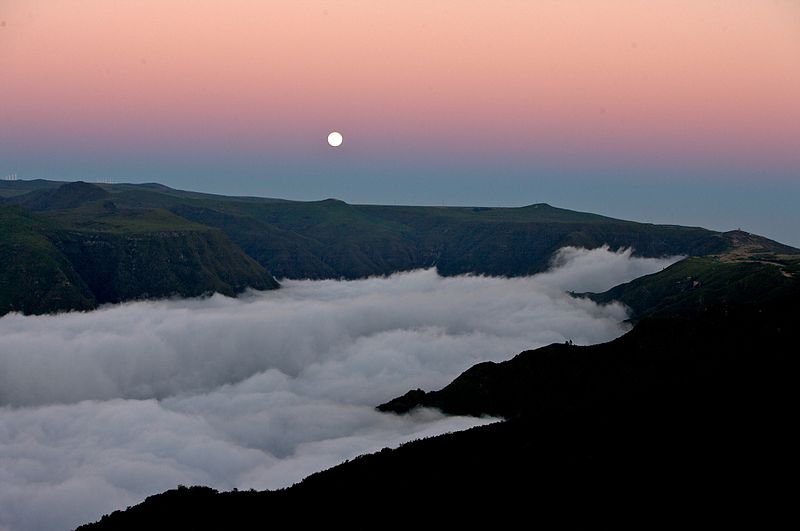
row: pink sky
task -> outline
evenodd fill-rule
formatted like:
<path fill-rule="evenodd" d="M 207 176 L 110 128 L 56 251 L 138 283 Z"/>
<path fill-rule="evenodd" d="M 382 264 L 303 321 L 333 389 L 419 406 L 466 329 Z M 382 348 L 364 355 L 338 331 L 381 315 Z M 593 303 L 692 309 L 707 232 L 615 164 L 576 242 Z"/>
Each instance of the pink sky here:
<path fill-rule="evenodd" d="M 621 158 L 657 164 L 675 159 L 713 164 L 718 160 L 795 170 L 800 169 L 800 2 L 679 0 L 539 2 L 464 1 L 342 2 L 203 1 L 5 0 L 0 8 L 0 101 L 1 139 L 21 152 L 154 149 L 272 150 L 301 156 L 333 129 L 341 130 L 349 147 L 374 158 L 393 152 L 429 157 L 437 154 L 504 157 Z"/>

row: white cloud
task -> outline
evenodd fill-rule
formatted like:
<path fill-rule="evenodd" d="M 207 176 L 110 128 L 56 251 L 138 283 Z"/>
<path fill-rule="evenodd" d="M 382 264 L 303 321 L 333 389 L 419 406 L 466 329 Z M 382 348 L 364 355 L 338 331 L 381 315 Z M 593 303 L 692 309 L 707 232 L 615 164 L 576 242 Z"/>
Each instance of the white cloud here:
<path fill-rule="evenodd" d="M 281 487 L 350 457 L 408 440 L 480 424 L 489 420 L 445 417 L 429 410 L 405 418 L 377 413 L 372 407 L 412 388 L 437 389 L 477 361 L 507 359 L 522 350 L 568 339 L 583 344 L 609 340 L 623 333 L 624 308 L 616 304 L 604 307 L 565 296 L 563 290 L 600 290 L 663 267 L 670 261 L 632 258 L 626 251 L 562 249 L 553 271 L 530 278 L 440 277 L 431 269 L 357 281 L 287 281 L 281 291 L 248 294 L 236 300 L 220 296 L 203 299 L 133 303 L 103 308 L 95 312 L 29 317 L 9 314 L 0 320 L 0 529 L 59 529 L 83 523 L 178 484 L 204 484 L 223 489 Z"/>
<path fill-rule="evenodd" d="M 677 261 L 683 257 L 657 258 L 632 257 L 633 250 L 629 248 L 610 253 L 608 245 L 599 248 L 591 249 L 565 247 L 559 250 L 552 259 L 551 270 L 538 276 L 540 282 L 574 292 L 601 292 L 617 285 L 645 275 L 657 272 Z"/>

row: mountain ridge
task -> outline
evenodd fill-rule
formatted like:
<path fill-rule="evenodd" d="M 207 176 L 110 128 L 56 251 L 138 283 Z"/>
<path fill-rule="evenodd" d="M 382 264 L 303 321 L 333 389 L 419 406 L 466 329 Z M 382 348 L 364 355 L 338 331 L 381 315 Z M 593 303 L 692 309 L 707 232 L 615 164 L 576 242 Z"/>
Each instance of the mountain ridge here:
<path fill-rule="evenodd" d="M 96 185 L 78 182 L 54 187 L 45 187 L 6 199 L 0 207 L 0 315 L 10 312 L 37 314 L 76 310 L 81 311 L 93 309 L 101 304 L 174 296 L 192 297 L 217 292 L 232 296 L 248 289 L 274 289 L 279 285 L 261 266 L 232 243 L 220 230 L 193 223 L 160 208 L 130 208 L 116 204 L 111 194 Z"/>
<path fill-rule="evenodd" d="M 588 298 L 600 304 L 607 304 L 613 301 L 621 302 L 629 308 L 631 322 L 635 322 L 647 317 L 692 317 L 717 306 L 769 301 L 777 296 L 791 295 L 800 297 L 800 255 L 790 250 L 789 254 L 775 254 L 771 252 L 756 252 L 749 255 L 747 250 L 734 247 L 730 252 L 720 255 L 686 258 L 656 273 L 644 276 L 614 287 L 602 293 L 585 293 L 572 295 Z M 780 245 L 779 250 L 788 251 Z"/>
<path fill-rule="evenodd" d="M 748 484 L 757 484 L 773 498 L 778 498 L 762 468 L 779 469 L 790 454 L 782 428 L 792 413 L 790 355 L 797 342 L 800 250 L 743 231 L 717 232 L 695 227 L 643 224 L 536 204 L 521 208 L 352 205 L 336 200 L 302 202 L 217 196 L 165 190 L 158 185 L 71 186 L 40 182 L 34 191 L 19 185 L 0 204 L 0 256 L 11 266 L 0 270 L 0 303 L 19 279 L 58 278 L 54 283 L 31 282 L 50 300 L 91 307 L 100 299 L 112 302 L 143 296 L 159 296 L 177 286 L 206 286 L 213 291 L 250 285 L 248 274 L 267 282 L 266 266 L 290 278 L 353 278 L 435 265 L 443 275 L 473 273 L 512 276 L 536 273 L 549 268 L 554 251 L 564 246 L 634 248 L 637 256 L 687 255 L 684 259 L 659 272 L 596 294 L 579 294 L 602 304 L 617 299 L 630 307 L 634 329 L 610 343 L 588 346 L 557 344 L 521 353 L 507 362 L 474 365 L 441 390 L 413 390 L 376 408 L 400 415 L 416 407 L 433 407 L 449 414 L 493 415 L 506 421 L 416 442 L 350 460 L 279 491 L 222 493 L 203 487 L 173 489 L 80 529 L 248 528 L 265 517 L 292 517 L 311 506 L 324 509 L 311 517 L 330 519 L 331 511 L 357 499 L 367 504 L 366 514 L 419 500 L 468 502 L 472 506 L 503 507 L 506 514 L 524 514 L 534 509 L 539 522 L 558 524 L 578 506 L 587 510 L 567 521 L 583 526 L 597 524 L 599 507 L 617 503 L 655 503 L 650 517 L 637 525 L 664 523 L 653 516 L 673 512 L 679 521 L 693 514 L 672 505 L 673 485 L 704 500 L 707 517 L 721 521 L 718 509 L 704 497 L 711 491 L 745 504 Z M 137 282 L 134 274 L 154 264 L 158 273 Z M 527 500 L 511 506 L 522 483 Z M 205 281 L 190 277 L 197 270 L 210 272 Z M 28 266 L 49 268 L 45 275 L 25 270 Z M 189 257 L 189 263 L 176 263 L 176 256 Z M 612 476 L 622 485 L 609 489 Z M 689 485 L 687 477 L 703 479 Z"/>
<path fill-rule="evenodd" d="M 718 307 L 694 319 L 671 318 L 642 320 L 631 332 L 609 343 L 587 346 L 557 344 L 522 353 L 507 362 L 478 365 L 466 371 L 438 394 L 421 393 L 435 401 L 413 400 L 414 404 L 386 403 L 381 409 L 401 413 L 413 407 L 430 405 L 451 413 L 504 416 L 503 422 L 421 440 L 363 456 L 311 475 L 291 487 L 274 491 L 221 492 L 205 487 L 182 487 L 149 497 L 142 503 L 78 528 L 82 531 L 149 529 L 251 529 L 264 518 L 291 518 L 311 506 L 316 509 L 308 521 L 369 521 L 374 515 L 424 502 L 435 519 L 474 520 L 473 511 L 452 513 L 458 507 L 500 508 L 502 514 L 493 518 L 527 517 L 546 527 L 672 527 L 685 521 L 717 523 L 780 522 L 792 506 L 778 476 L 794 451 L 789 435 L 792 406 L 793 373 L 789 368 L 798 336 L 798 306 L 792 298 L 780 297 L 765 303 Z M 364 505 L 363 511 L 341 511 L 355 500 Z M 398 519 L 410 522 L 419 515 L 400 512 Z M 730 511 L 731 504 L 744 507 L 746 511 Z"/>
<path fill-rule="evenodd" d="M 517 208 L 489 207 L 403 207 L 372 205 L 350 205 L 339 200 L 335 202 L 293 202 L 250 205 L 246 208 L 224 205 L 164 205 L 170 210 L 192 221 L 219 227 L 234 241 L 275 275 L 282 278 L 358 278 L 371 275 L 385 275 L 396 271 L 436 266 L 444 276 L 471 273 L 504 276 L 531 275 L 548 269 L 550 258 L 559 248 L 570 245 L 592 248 L 608 244 L 613 250 L 632 246 L 636 255 L 655 257 L 670 255 L 702 255 L 725 252 L 732 242 L 720 233 L 700 228 L 632 222 L 538 204 Z M 241 223 L 251 228 L 240 230 Z"/>
<path fill-rule="evenodd" d="M 86 245 L 82 251 L 75 246 L 76 234 L 93 234 L 92 238 L 102 240 L 116 250 L 108 258 L 132 253 L 128 235 L 148 233 L 151 237 L 172 232 L 176 243 L 182 238 L 195 240 L 194 248 L 210 246 L 231 257 L 224 269 L 242 276 L 242 280 L 226 272 L 230 282 L 205 275 L 202 288 L 233 295 L 246 286 L 262 289 L 278 286 L 265 276 L 294 279 L 353 279 L 435 266 L 441 275 L 480 274 L 495 276 L 525 276 L 548 270 L 553 256 L 563 246 L 593 248 L 607 245 L 613 250 L 631 247 L 637 256 L 724 256 L 748 246 L 789 253 L 800 251 L 754 235 L 715 232 L 703 228 L 640 223 L 558 208 L 541 202 L 518 208 L 490 207 L 436 207 L 353 205 L 334 199 L 310 202 L 289 201 L 271 198 L 231 197 L 177 190 L 158 184 L 112 184 L 66 183 L 38 180 L 0 182 L 0 209 L 23 208 L 49 229 L 43 235 L 56 249 L 49 252 L 68 253 L 67 262 L 91 255 Z M 117 301 L 172 293 L 187 296 L 200 294 L 201 289 L 188 289 L 186 282 L 173 280 L 172 285 L 158 288 L 141 284 L 137 289 L 106 289 L 122 294 L 109 299 Z M 43 312 L 85 308 L 86 289 L 77 286 L 57 305 L 5 304 L 2 311 L 24 311 Z M 29 279 L 56 291 L 57 278 L 71 278 L 75 275 L 67 270 Z M 94 254 L 98 272 L 116 266 L 102 263 L 102 256 Z M 104 276 L 104 282 L 113 282 L 130 274 Z M 134 266 L 134 262 L 115 259 L 120 268 Z M 17 292 L 6 287 L 5 299 L 13 299 Z M 197 235 L 204 232 L 206 243 L 198 247 Z M 165 277 L 176 278 L 163 261 Z M 6 249 L 3 261 L 10 263 L 14 257 Z M 201 270 L 209 270 L 197 258 L 194 263 Z M 2 231 L 14 230 L 7 223 Z M 82 274 L 91 276 L 91 267 Z M 0 283 L 9 287 L 10 279 Z"/>

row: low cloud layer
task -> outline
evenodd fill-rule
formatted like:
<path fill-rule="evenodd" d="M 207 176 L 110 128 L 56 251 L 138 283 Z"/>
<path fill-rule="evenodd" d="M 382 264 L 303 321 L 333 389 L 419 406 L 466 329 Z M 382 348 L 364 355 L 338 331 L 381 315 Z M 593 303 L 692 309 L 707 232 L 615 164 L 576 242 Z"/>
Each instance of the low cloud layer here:
<path fill-rule="evenodd" d="M 598 291 L 660 269 L 674 261 L 633 258 L 630 253 L 566 248 L 557 254 L 552 271 L 529 278 L 439 277 L 433 269 L 357 281 L 288 281 L 280 291 L 248 294 L 237 299 L 216 296 L 206 299 L 133 303 L 103 308 L 93 312 L 30 317 L 10 315 L 0 318 L 0 529 L 64 529 L 142 500 L 145 496 L 181 484 L 204 484 L 223 489 L 281 487 L 356 455 L 423 436 L 461 429 L 491 420 L 447 417 L 429 410 L 405 418 L 377 413 L 372 406 L 417 387 L 437 389 L 478 361 L 507 359 L 522 350 L 569 339 L 580 344 L 603 342 L 622 334 L 625 311 L 620 305 L 600 306 L 565 296 L 564 291 Z"/>

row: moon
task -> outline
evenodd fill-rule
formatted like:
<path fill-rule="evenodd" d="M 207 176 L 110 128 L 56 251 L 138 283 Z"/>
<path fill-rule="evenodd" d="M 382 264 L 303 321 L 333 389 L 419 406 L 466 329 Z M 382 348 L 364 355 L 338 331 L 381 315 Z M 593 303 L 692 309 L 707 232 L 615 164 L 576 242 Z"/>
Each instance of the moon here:
<path fill-rule="evenodd" d="M 334 131 L 329 134 L 327 138 L 328 144 L 332 147 L 337 147 L 341 145 L 343 141 L 343 136 L 338 132 Z"/>

